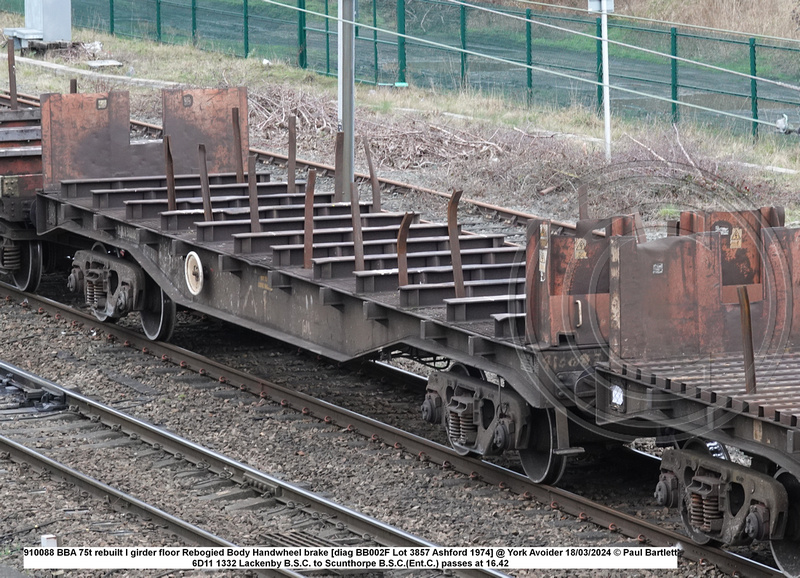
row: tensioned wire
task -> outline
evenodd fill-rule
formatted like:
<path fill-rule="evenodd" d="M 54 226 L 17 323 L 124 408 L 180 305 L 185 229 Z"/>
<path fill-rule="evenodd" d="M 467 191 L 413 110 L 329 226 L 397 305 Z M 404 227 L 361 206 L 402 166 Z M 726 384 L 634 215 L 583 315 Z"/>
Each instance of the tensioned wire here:
<path fill-rule="evenodd" d="M 737 31 L 683 23 L 667 21 L 643 17 L 615 13 L 613 17 L 617 18 L 641 21 L 671 26 L 677 26 L 712 32 L 749 37 L 756 37 L 764 39 L 775 40 L 793 43 L 800 43 L 800 40 L 761 34 L 754 34 Z M 537 2 L 530 0 L 515 0 L 523 4 L 583 13 L 590 13 L 589 9 L 564 6 L 546 3 Z M 596 14 L 593 10 L 590 14 Z M 478 6 L 471 5 L 473 8 Z"/>
<path fill-rule="evenodd" d="M 608 44 L 623 47 L 693 65 L 727 73 L 737 76 L 795 90 L 800 92 L 800 86 L 790 84 L 770 79 L 739 72 L 697 61 L 617 41 L 607 39 Z M 475 10 L 482 11 L 520 21 L 529 22 L 536 25 L 593 39 L 600 40 L 598 36 L 534 20 L 529 20 L 523 17 L 496 10 L 467 3 L 460 0 L 444 0 L 447 2 L 456 5 L 468 7 Z"/>
<path fill-rule="evenodd" d="M 281 3 L 276 0 L 260 0 L 263 2 L 330 20 L 354 25 L 362 29 L 372 30 L 437 48 L 490 60 L 559 77 L 600 87 L 605 85 L 601 82 L 533 65 L 529 65 L 499 57 L 459 48 L 386 29 L 376 27 L 326 14 Z M 734 113 L 710 108 L 692 103 L 679 101 L 664 97 L 643 92 L 617 85 L 609 84 L 609 88 L 625 93 L 673 104 L 677 104 L 681 106 L 749 122 L 771 126 L 775 126 L 773 122 L 758 119 Z M 716 68 L 712 66 L 690 60 L 680 59 L 686 62 Z M 648 50 L 648 52 L 663 56 L 671 56 L 666 54 Z M 738 73 L 748 78 L 760 78 Z M 583 34 L 597 40 L 599 37 Z M 719 69 L 725 72 L 732 72 L 725 69 Z"/>

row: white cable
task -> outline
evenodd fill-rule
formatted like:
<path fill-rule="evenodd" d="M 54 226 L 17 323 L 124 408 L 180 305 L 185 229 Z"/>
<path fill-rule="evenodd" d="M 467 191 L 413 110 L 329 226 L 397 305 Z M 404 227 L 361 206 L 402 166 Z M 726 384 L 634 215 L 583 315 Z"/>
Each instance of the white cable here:
<path fill-rule="evenodd" d="M 735 71 L 709 64 L 680 57 L 669 54 L 608 39 L 607 43 L 639 51 L 645 53 L 667 58 L 681 62 L 722 72 L 749 79 L 772 84 L 800 92 L 800 86 L 793 85 L 786 83 Z M 460 0 L 444 0 L 450 3 L 462 6 L 466 6 L 477 10 L 525 22 L 530 22 L 539 26 L 569 33 L 576 35 L 598 40 L 597 36 L 546 23 L 533 20 L 528 20 L 524 17 L 515 15 L 484 7 L 469 4 Z"/>
<path fill-rule="evenodd" d="M 542 67 L 525 64 L 494 56 L 463 49 L 400 33 L 392 30 L 384 29 L 356 22 L 351 22 L 360 28 L 382 32 L 392 36 L 400 37 L 430 46 L 454 52 L 461 53 L 503 63 L 508 65 L 552 75 L 563 78 L 596 86 L 602 86 L 601 82 L 547 69 Z M 773 122 L 767 121 L 707 107 L 687 102 L 673 100 L 668 98 L 643 92 L 617 85 L 610 85 L 613 90 L 664 102 L 678 104 L 684 107 L 691 108 L 753 123 L 774 126 Z M 263 2 L 294 10 L 300 12 L 334 21 L 338 21 L 337 17 L 280 3 L 276 0 L 260 0 Z"/>

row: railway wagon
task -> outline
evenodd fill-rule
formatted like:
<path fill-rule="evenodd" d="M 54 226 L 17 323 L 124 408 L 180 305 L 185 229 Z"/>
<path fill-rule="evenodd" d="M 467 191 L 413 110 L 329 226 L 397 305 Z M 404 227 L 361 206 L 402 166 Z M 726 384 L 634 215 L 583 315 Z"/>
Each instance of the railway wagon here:
<path fill-rule="evenodd" d="M 178 306 L 221 318 L 341 362 L 369 358 L 404 356 L 443 367 L 431 373 L 421 409 L 424 418 L 445 428 L 452 447 L 463 454 L 492 455 L 515 450 L 527 475 L 537 483 L 557 483 L 570 456 L 652 435 L 674 447 L 665 451 L 654 496 L 661 505 L 679 508 L 688 533 L 695 541 L 737 544 L 768 540 L 784 573 L 800 576 L 800 442 L 798 438 L 800 345 L 800 305 L 794 288 L 800 283 L 800 230 L 787 228 L 779 208 L 684 212 L 665 237 L 649 240 L 637 215 L 580 220 L 572 227 L 540 218 L 529 223 L 525 247 L 509 243 L 500 235 L 463 232 L 457 222 L 458 192 L 450 199 L 447 224 L 424 222 L 416 214 L 384 212 L 364 202 L 344 203 L 306 181 L 270 182 L 248 157 L 245 89 L 163 91 L 163 139 L 131 141 L 127 93 L 42 95 L 40 111 L 6 111 L 0 114 L 0 268 L 18 288 L 33 291 L 54 257 L 68 251 L 71 261 L 64 280 L 101 322 L 139 312 L 144 333 L 152 339 L 169 339 Z M 749 466 L 727 459 L 726 447 L 738 447 L 749 459 Z"/>

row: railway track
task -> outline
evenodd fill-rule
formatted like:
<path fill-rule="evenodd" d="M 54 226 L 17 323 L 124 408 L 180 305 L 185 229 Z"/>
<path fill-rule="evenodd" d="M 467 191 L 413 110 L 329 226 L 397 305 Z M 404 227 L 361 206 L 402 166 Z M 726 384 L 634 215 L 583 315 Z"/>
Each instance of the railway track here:
<path fill-rule="evenodd" d="M 14 461 L 28 463 L 35 469 L 60 478 L 122 509 L 153 520 L 171 532 L 196 545 L 234 547 L 247 545 L 328 547 L 359 546 L 435 547 L 431 543 L 339 505 L 324 497 L 283 481 L 97 401 L 0 361 L 5 397 L 0 399 L 6 409 L 0 411 L 0 449 Z M 193 513 L 212 507 L 215 527 L 239 528 L 248 534 L 235 543 L 215 535 L 57 461 L 54 457 L 75 464 L 99 464 L 103 475 L 114 477 L 114 471 L 122 470 L 125 476 L 114 483 L 139 488 L 139 495 L 173 495 L 185 487 L 195 494 Z M 463 576 L 503 576 L 495 571 L 460 571 Z M 254 511 L 259 513 L 261 527 L 253 528 L 253 515 L 236 516 Z M 279 575 L 300 576 L 290 570 Z M 33 444 L 47 449 L 32 450 Z M 215 504 L 226 504 L 222 509 Z"/>
<path fill-rule="evenodd" d="M 601 221 L 583 219 L 571 234 L 563 234 L 569 226 L 524 216 L 536 229 L 528 228 L 527 255 L 500 235 L 461 235 L 456 221 L 459 193 L 448 202 L 448 226 L 417 222 L 418 215 L 374 211 L 361 217 L 359 203 L 349 206 L 350 215 L 341 214 L 334 194 L 316 194 L 310 181 L 307 188 L 303 216 L 259 204 L 260 188 L 278 194 L 269 199 L 282 205 L 297 205 L 297 184 L 291 169 L 287 184 L 248 183 L 250 207 L 228 206 L 242 201 L 243 178 L 213 201 L 205 172 L 180 185 L 190 195 L 178 210 L 168 136 L 163 145 L 143 142 L 138 152 L 150 151 L 139 168 L 152 175 L 162 164 L 158 149 L 167 150 L 166 188 L 143 178 L 102 180 L 120 167 L 118 159 L 133 154 L 127 142 L 99 170 L 45 171 L 45 189 L 30 209 L 38 237 L 80 236 L 69 282 L 83 293 L 97 320 L 122 318 L 131 311 L 140 311 L 143 328 L 150 340 L 167 339 L 176 324 L 175 303 L 238 324 L 342 362 L 394 353 L 420 360 L 450 359 L 453 371 L 435 371 L 428 380 L 424 411 L 429 422 L 445 425 L 454 455 L 518 452 L 528 478 L 545 485 L 561 478 L 567 460 L 597 441 L 590 435 L 578 446 L 583 412 L 607 427 L 608 443 L 639 421 L 640 412 L 649 412 L 651 403 L 669 403 L 669 415 L 641 413 L 659 427 L 674 425 L 696 436 L 692 416 L 703 410 L 709 430 L 700 436 L 738 447 L 757 461 L 757 446 L 776 464 L 774 477 L 688 449 L 665 453 L 658 503 L 679 506 L 687 530 L 699 542 L 770 545 L 785 574 L 794 576 L 798 488 L 795 457 L 764 442 L 783 435 L 791 448 L 796 418 L 796 399 L 769 389 L 759 399 L 742 398 L 736 374 L 717 391 L 702 376 L 700 392 L 694 384 L 698 379 L 686 364 L 635 365 L 683 353 L 682 345 L 637 322 L 647 315 L 647 303 L 660 302 L 667 278 L 715 299 L 696 303 L 715 322 L 731 326 L 734 309 L 726 306 L 737 283 L 740 306 L 745 311 L 747 288 L 762 278 L 730 277 L 731 255 L 718 248 L 722 281 L 701 291 L 714 275 L 693 280 L 681 276 L 696 254 L 669 253 L 707 233 L 706 223 L 755 222 L 746 234 L 742 228 L 716 227 L 714 239 L 729 242 L 739 258 L 761 264 L 755 248 L 765 228 L 791 241 L 797 232 L 785 229 L 781 208 L 763 207 L 759 211 L 684 213 L 671 239 L 648 245 L 639 219 L 632 215 Z M 42 269 L 42 240 L 4 239 L 4 268 L 13 273 L 16 287 L 35 288 Z M 452 466 L 457 457 L 441 458 L 436 448 L 422 449 L 416 440 L 401 441 L 396 432 L 334 420 L 335 407 L 300 406 L 302 419 L 320 418 L 345 429 L 370 429 L 370 439 L 393 448 L 414 447 L 416 458 L 434 456 L 433 463 Z M 71 164 L 50 162 L 65 150 L 79 164 L 89 159 L 85 150 L 70 149 L 71 140 L 81 141 L 70 129 L 84 112 L 64 109 L 46 126 L 46 169 L 69 167 Z M 245 376 L 219 364 L 199 367 L 199 373 L 264 398 L 281 394 L 281 407 L 293 407 L 290 398 L 262 380 L 246 383 Z M 614 265 L 647 275 L 620 274 L 612 268 L 609 287 L 591 285 L 574 294 L 571 276 L 598 271 L 610 246 L 613 259 L 624 249 L 625 259 Z M 226 103 L 208 121 L 220 123 L 230 109 L 235 123 L 230 147 L 242 178 L 240 108 L 247 105 L 242 88 L 225 92 Z M 127 95 L 72 95 L 66 101 L 58 94 L 48 101 L 48 114 L 67 101 L 86 104 L 88 110 L 125 109 Z M 206 98 L 204 91 L 165 95 L 165 127 L 187 118 L 195 98 Z M 702 343 L 714 354 L 738 350 L 736 335 Z M 736 427 L 717 428 L 722 415 L 751 426 L 740 440 Z M 414 226 L 414 279 L 408 278 L 408 231 Z M 108 129 L 121 143 L 130 131 L 127 120 Z M 547 369 L 591 366 L 589 375 L 578 371 L 539 375 Z M 709 493 L 685 492 L 707 482 L 704 471 L 714 471 Z M 602 322 L 612 321 L 607 362 Z M 567 497 L 548 497 L 553 511 L 561 512 Z M 629 323 L 618 325 L 614 307 L 622 304 Z M 634 535 L 642 543 L 655 543 L 651 529 Z M 716 492 L 729 492 L 733 507 L 726 510 Z M 470 469 L 470 478 L 491 480 L 491 473 Z M 365 259 L 362 225 L 369 233 L 369 258 Z M 7 211 L 14 223 L 18 201 L 9 201 Z M 464 278 L 462 255 L 470 257 L 469 279 Z M 650 300 L 622 299 L 619 295 L 651 295 Z M 574 355 L 569 340 L 591 353 Z M 753 380 L 747 382 L 744 394 L 757 393 Z M 503 473 L 501 482 L 510 489 L 513 476 Z M 206 164 L 206 146 L 200 145 L 201 167 Z M 584 324 L 584 311 L 600 324 Z M 734 470 L 743 483 L 727 483 Z M 182 154 L 193 148 L 192 142 L 177 147 Z M 586 510 L 577 510 L 579 520 L 589 520 Z M 214 173 L 235 173 L 215 164 Z M 567 405 L 555 398 L 575 394 Z M 680 305 L 668 303 L 677 319 Z M 656 261 L 644 266 L 639 254 Z M 592 511 L 594 521 L 603 520 L 601 512 Z M 679 328 L 691 333 L 691 322 Z M 661 435 L 654 424 L 649 435 Z M 203 128 L 218 135 L 210 123 Z"/>
<path fill-rule="evenodd" d="M 31 314 L 46 315 L 58 320 L 66 327 L 75 328 L 95 337 L 100 335 L 116 347 L 139 351 L 159 361 L 175 364 L 184 369 L 193 371 L 211 381 L 277 404 L 281 408 L 293 410 L 306 418 L 313 418 L 331 427 L 367 438 L 374 445 L 394 449 L 398 454 L 406 452 L 417 460 L 438 464 L 441 468 L 460 472 L 472 479 L 546 505 L 552 510 L 586 523 L 591 523 L 611 531 L 613 535 L 630 538 L 641 545 L 668 546 L 680 543 L 687 558 L 705 565 L 713 565 L 725 572 L 742 576 L 778 576 L 778 571 L 716 548 L 693 544 L 685 536 L 634 516 L 625 514 L 586 498 L 555 487 L 533 484 L 524 476 L 506 468 L 459 454 L 449 448 L 367 417 L 237 370 L 167 343 L 152 342 L 139 333 L 117 325 L 98 327 L 95 318 L 48 299 L 23 293 L 4 285 L 0 289 L 0 298 L 29 310 Z"/>

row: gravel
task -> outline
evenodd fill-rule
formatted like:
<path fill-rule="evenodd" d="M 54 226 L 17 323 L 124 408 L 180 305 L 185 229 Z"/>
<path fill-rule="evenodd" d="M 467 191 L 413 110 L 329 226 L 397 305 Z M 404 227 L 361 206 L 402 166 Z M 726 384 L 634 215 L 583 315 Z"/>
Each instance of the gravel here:
<path fill-rule="evenodd" d="M 118 406 L 188 438 L 269 473 L 331 495 L 337 501 L 444 546 L 559 546 L 631 543 L 620 537 L 597 529 L 537 503 L 446 470 L 381 445 L 315 423 L 303 417 L 236 393 L 221 392 L 216 385 L 155 359 L 105 343 L 101 331 L 75 330 L 62 322 L 4 303 L 0 308 L 0 331 L 5 360 Z M 255 349 L 262 350 L 254 364 L 261 367 L 264 358 L 271 359 L 273 368 L 262 368 L 289 382 L 293 373 L 305 380 L 321 362 L 290 354 L 268 341 Z M 366 406 L 384 396 L 386 387 L 355 373 L 350 374 L 363 382 L 362 398 Z M 206 337 L 214 332 L 212 327 L 182 314 L 178 332 Z M 105 536 L 58 532 L 69 545 L 98 546 L 107 544 Z M 592 572 L 562 571 L 514 571 L 517 576 L 592 576 Z M 3 484 L 0 495 L 3 504 L 14 503 L 26 492 L 15 485 Z M 680 576 L 713 573 L 710 569 L 682 562 L 679 571 L 656 574 Z M 11 547 L 38 544 L 39 530 L 16 533 Z M 47 521 L 53 517 L 51 500 L 35 500 L 43 503 L 44 511 L 31 510 L 30 520 Z M 23 521 L 7 519 L 0 522 L 1 533 L 22 529 Z M 152 546 L 172 543 L 151 533 L 136 535 Z M 90 507 L 93 524 L 96 509 L 104 520 L 110 514 L 99 505 Z M 213 516 L 201 521 L 216 532 Z M 7 562 L 20 569 L 19 559 L 12 556 Z M 632 575 L 653 576 L 657 573 L 644 571 Z M 336 383 L 326 384 L 331 391 L 337 391 Z M 148 387 L 159 393 L 142 394 Z M 169 510 L 169 495 L 162 506 Z M 117 479 L 126 479 L 123 470 Z"/>

